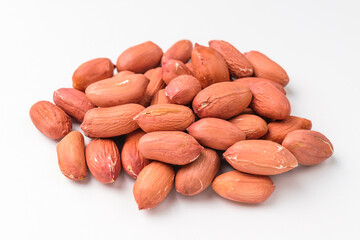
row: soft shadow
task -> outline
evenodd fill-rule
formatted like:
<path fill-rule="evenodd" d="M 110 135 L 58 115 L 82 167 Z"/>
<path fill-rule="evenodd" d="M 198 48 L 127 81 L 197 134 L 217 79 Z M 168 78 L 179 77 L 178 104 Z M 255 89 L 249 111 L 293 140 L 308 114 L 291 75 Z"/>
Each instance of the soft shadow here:
<path fill-rule="evenodd" d="M 121 170 L 121 171 L 118 177 L 115 181 L 115 182 L 108 184 L 103 184 L 108 188 L 113 188 L 119 190 L 119 189 L 123 189 L 126 185 L 131 179 L 128 178 L 132 178 L 131 177 L 127 175 L 124 171 L 125 170 Z"/>

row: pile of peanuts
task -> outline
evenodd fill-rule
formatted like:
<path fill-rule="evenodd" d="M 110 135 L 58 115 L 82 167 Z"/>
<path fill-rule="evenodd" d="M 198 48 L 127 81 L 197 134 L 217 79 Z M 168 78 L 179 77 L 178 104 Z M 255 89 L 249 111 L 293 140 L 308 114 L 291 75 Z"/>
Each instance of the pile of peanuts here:
<path fill-rule="evenodd" d="M 58 165 L 61 171 L 67 178 L 78 181 L 83 180 L 89 171 L 99 181 L 106 184 L 114 183 L 122 169 L 135 180 L 133 194 L 139 209 L 149 209 L 156 206 L 165 199 L 175 185 L 176 191 L 181 194 L 191 196 L 199 194 L 211 185 L 213 190 L 223 198 L 242 203 L 259 203 L 265 201 L 273 192 L 275 188 L 270 176 L 290 171 L 300 165 L 313 165 L 321 163 L 333 154 L 333 145 L 321 132 L 311 130 L 312 124 L 310 120 L 292 115 L 285 88 L 289 81 L 289 77 L 283 68 L 265 55 L 257 51 L 251 51 L 243 54 L 230 43 L 220 40 L 209 41 L 209 47 L 195 44 L 188 40 L 179 40 L 164 53 L 159 46 L 150 41 L 129 48 L 119 55 L 115 66 L 109 58 L 97 58 L 81 64 L 75 71 L 72 78 L 73 88 L 62 88 L 54 91 L 53 102 L 39 101 L 30 108 L 30 117 L 36 128 L 47 137 L 60 140 L 57 146 Z M 83 133 L 92 139 L 85 149 L 84 137 L 80 131 L 72 131 L 72 121 L 80 122 Z M 234 170 L 219 174 L 220 164 L 229 164 Z M 121 143 L 114 141 L 120 135 Z M 118 69 L 114 76 L 114 68 Z"/>

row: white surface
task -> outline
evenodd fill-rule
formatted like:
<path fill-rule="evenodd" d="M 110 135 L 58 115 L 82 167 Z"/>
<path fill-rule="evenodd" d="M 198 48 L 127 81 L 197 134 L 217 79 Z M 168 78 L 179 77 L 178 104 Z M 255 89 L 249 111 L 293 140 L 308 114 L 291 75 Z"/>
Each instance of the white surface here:
<path fill-rule="evenodd" d="M 358 1 L 301 1 L 297 3 L 288 1 L 142 1 L 59 1 L 55 4 L 48 1 L 0 1 L 1 42 L 0 46 L 1 86 L 0 146 L 1 158 L 0 239 L 266 239 L 359 239 L 358 216 L 360 212 L 359 203 L 359 133 L 359 84 L 360 22 Z M 128 47 L 151 39 L 165 50 L 176 41 L 184 37 L 204 45 L 211 39 L 225 39 L 244 52 L 252 49 L 262 51 L 282 65 L 292 79 L 287 88 L 293 114 L 311 119 L 313 123 L 313 129 L 324 133 L 334 143 L 335 153 L 332 158 L 315 167 L 301 167 L 284 175 L 273 177 L 276 187 L 274 194 L 263 204 L 253 206 L 238 204 L 220 198 L 210 189 L 195 197 L 184 197 L 173 191 L 166 200 L 155 209 L 148 211 L 138 211 L 132 195 L 133 180 L 123 172 L 114 184 L 106 186 L 89 177 L 82 183 L 72 182 L 64 177 L 58 169 L 55 146 L 57 142 L 48 139 L 38 132 L 32 124 L 28 115 L 29 107 L 38 100 L 51 100 L 53 91 L 61 87 L 71 87 L 71 76 L 76 67 L 84 61 L 98 57 L 109 57 L 115 62 L 119 54 Z"/>

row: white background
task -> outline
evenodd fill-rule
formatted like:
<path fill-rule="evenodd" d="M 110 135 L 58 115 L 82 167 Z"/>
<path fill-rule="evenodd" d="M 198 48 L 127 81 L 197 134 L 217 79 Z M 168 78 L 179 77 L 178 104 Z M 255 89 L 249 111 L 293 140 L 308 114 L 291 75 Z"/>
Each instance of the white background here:
<path fill-rule="evenodd" d="M 0 5 L 0 64 L 1 68 L 0 119 L 0 239 L 266 239 L 359 239 L 359 191 L 360 187 L 359 128 L 359 86 L 360 22 L 358 1 L 162 1 L 52 1 L 2 1 Z M 292 104 L 292 114 L 313 120 L 313 129 L 323 133 L 334 143 L 335 153 L 332 158 L 315 167 L 300 167 L 293 171 L 273 178 L 276 186 L 274 194 L 261 205 L 246 205 L 234 203 L 219 197 L 210 188 L 196 197 L 181 196 L 173 190 L 166 200 L 152 211 L 138 211 L 132 193 L 133 180 L 122 171 L 118 180 L 112 185 L 103 185 L 90 176 L 82 183 L 72 182 L 64 177 L 58 169 L 55 146 L 57 142 L 48 139 L 36 130 L 30 120 L 28 112 L 32 104 L 39 100 L 52 100 L 52 92 L 61 87 L 71 87 L 71 76 L 76 67 L 83 62 L 98 57 L 109 57 L 115 62 L 119 54 L 128 47 L 151 39 L 165 50 L 176 41 L 185 38 L 204 45 L 211 39 L 224 39 L 235 45 L 241 51 L 260 50 L 281 64 L 287 71 L 291 80 L 287 88 L 288 96 Z"/>

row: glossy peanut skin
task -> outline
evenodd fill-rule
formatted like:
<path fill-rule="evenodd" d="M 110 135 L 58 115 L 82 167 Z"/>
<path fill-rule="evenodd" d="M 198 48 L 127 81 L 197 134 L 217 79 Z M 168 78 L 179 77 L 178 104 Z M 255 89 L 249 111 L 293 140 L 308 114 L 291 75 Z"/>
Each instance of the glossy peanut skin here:
<path fill-rule="evenodd" d="M 38 130 L 46 136 L 52 139 L 59 139 L 63 137 L 71 131 L 72 127 L 72 123 L 70 118 L 62 109 L 47 101 L 40 101 L 31 106 L 30 111 L 29 110 L 30 117 L 33 123 Z"/>
<path fill-rule="evenodd" d="M 195 116 L 190 108 L 181 105 L 171 104 L 156 104 L 148 107 L 135 116 L 134 119 L 139 125 L 142 130 L 146 132 L 161 131 L 182 131 L 186 129 L 190 124 L 194 122 Z"/>
<path fill-rule="evenodd" d="M 285 70 L 278 64 L 265 55 L 257 51 L 251 51 L 244 54 L 248 61 L 252 64 L 254 71 L 254 76 L 256 77 L 268 79 L 278 83 L 282 85 L 282 86 L 286 86 L 289 82 L 289 78 Z"/>
<path fill-rule="evenodd" d="M 121 77 L 114 77 L 99 81 L 88 86 L 85 92 L 88 99 L 94 104 L 100 107 L 110 107 L 130 103 L 138 103 L 143 97 L 146 89 L 148 85 L 149 81 L 143 74 L 134 74 L 130 75 L 126 75 Z"/>
<path fill-rule="evenodd" d="M 298 163 L 295 157 L 291 152 L 281 145 L 271 141 L 263 140 L 244 140 L 236 143 L 225 151 L 223 155 L 227 162 L 233 167 L 237 170 L 248 173 L 252 174 L 263 175 L 274 175 L 282 173 L 289 171 L 298 166 Z"/>
<path fill-rule="evenodd" d="M 242 77 L 244 78 L 239 78 L 234 80 L 234 82 L 236 82 L 248 85 L 249 86 L 255 83 L 262 82 L 268 82 L 272 84 L 284 94 L 286 95 L 286 91 L 284 87 L 280 84 L 271 80 L 263 78 L 253 77 Z"/>
<path fill-rule="evenodd" d="M 218 155 L 214 150 L 205 148 L 197 160 L 187 165 L 181 167 L 178 171 L 175 178 L 175 185 L 177 192 L 178 192 L 184 195 L 192 196 L 198 194 L 206 189 L 211 183 L 218 171 L 220 167 L 220 159 Z"/>
<path fill-rule="evenodd" d="M 181 40 L 172 45 L 164 54 L 161 62 L 163 66 L 168 60 L 178 60 L 184 62 L 182 63 L 186 63 L 191 57 L 191 54 L 193 49 L 192 42 L 184 39 L 185 40 Z"/>
<path fill-rule="evenodd" d="M 220 53 L 213 49 L 208 47 L 202 46 L 196 43 L 191 57 L 191 61 L 193 69 L 192 72 L 196 78 L 200 81 L 202 88 L 205 88 L 215 83 L 222 82 L 230 81 L 230 76 L 228 68 L 226 63 Z"/>
<path fill-rule="evenodd" d="M 133 194 L 136 202 L 138 206 L 139 210 L 152 208 L 156 206 L 164 200 L 171 191 L 174 183 L 174 179 L 175 175 L 173 168 L 169 165 L 164 163 L 154 161 L 148 165 L 141 171 L 136 180 L 133 189 Z"/>
<path fill-rule="evenodd" d="M 72 88 L 61 88 L 53 92 L 53 99 L 54 103 L 68 114 L 79 122 L 82 122 L 84 118 L 86 112 L 91 109 L 97 107 L 92 103 L 91 103 L 84 93 L 76 89 Z"/>
<path fill-rule="evenodd" d="M 172 79 L 172 81 L 165 87 L 166 97 L 168 98 L 169 102 L 176 104 L 187 105 L 191 104 L 192 101 L 196 94 L 202 90 L 201 86 L 199 82 L 195 77 L 188 75 L 182 75 Z"/>
<path fill-rule="evenodd" d="M 122 165 L 126 173 L 130 176 L 134 178 L 137 178 L 138 174 L 140 173 L 142 169 L 150 163 L 150 160 L 143 157 L 140 153 L 138 149 L 138 143 L 141 137 L 146 133 L 139 129 L 135 131 L 126 135 L 125 141 L 121 151 L 121 159 Z"/>
<path fill-rule="evenodd" d="M 230 72 L 231 76 L 237 78 L 251 76 L 253 75 L 253 68 L 251 64 L 242 53 L 229 43 L 225 41 L 219 40 L 211 40 L 213 41 L 209 41 L 209 46 L 219 52 L 222 56 L 226 62 Z"/>
<path fill-rule="evenodd" d="M 268 126 L 265 120 L 258 116 L 253 114 L 241 114 L 237 116 L 228 121 L 234 124 L 243 131 L 246 135 L 246 139 L 258 139 L 262 137 L 266 134 L 268 130 Z"/>
<path fill-rule="evenodd" d="M 319 132 L 311 130 L 296 130 L 287 134 L 285 138 L 281 144 L 292 152 L 297 159 L 300 164 L 307 165 L 315 165 L 320 163 L 331 157 L 334 151 L 334 147 L 328 138 Z"/>
<path fill-rule="evenodd" d="M 265 176 L 252 175 L 235 171 L 231 171 L 222 174 L 216 177 L 212 184 L 213 190 L 222 197 L 226 199 L 238 202 L 245 203 L 260 203 L 265 201 L 274 191 L 275 187 L 272 181 L 269 177 Z"/>
<path fill-rule="evenodd" d="M 200 118 L 211 117 L 226 119 L 233 117 L 241 113 L 250 103 L 252 98 L 252 94 L 249 88 L 245 85 L 240 84 L 232 82 L 223 82 L 214 84 L 204 89 L 197 94 L 194 99 L 192 104 L 193 110 Z"/>
<path fill-rule="evenodd" d="M 126 50 L 119 56 L 117 60 L 116 67 L 119 72 L 124 70 L 131 71 L 135 73 L 144 73 L 149 69 L 157 67 L 159 64 L 163 53 L 160 47 L 150 41 L 148 41 L 131 47 Z"/>
<path fill-rule="evenodd" d="M 163 76 L 163 80 L 167 85 L 175 78 L 182 75 L 192 75 L 192 73 L 186 66 L 183 62 L 176 60 L 169 60 L 162 66 Z"/>
<path fill-rule="evenodd" d="M 138 104 L 125 104 L 119 106 L 104 108 L 95 108 L 88 111 L 85 115 L 83 123 L 81 124 L 81 128 L 86 136 L 94 138 L 106 138 L 123 135 L 131 132 L 139 128 L 138 124 L 136 122 L 133 118 L 140 112 L 145 108 Z"/>
<path fill-rule="evenodd" d="M 225 150 L 238 141 L 245 140 L 246 136 L 244 132 L 239 128 L 235 125 L 228 121 L 222 119 L 214 118 L 203 118 L 190 125 L 187 129 L 188 133 L 196 139 L 201 145 L 209 147 L 214 149 L 221 150 Z"/>
<path fill-rule="evenodd" d="M 139 103 L 139 104 L 144 106 L 145 107 L 149 106 L 153 97 L 157 92 L 165 87 L 165 84 L 162 78 L 162 69 L 163 68 L 159 67 L 157 68 L 151 69 L 147 71 L 144 75 L 145 75 L 145 77 L 149 79 L 149 83 L 146 88 L 143 96 Z"/>
<path fill-rule="evenodd" d="M 290 102 L 284 94 L 273 85 L 267 82 L 260 82 L 249 85 L 251 90 L 253 97 L 250 107 L 260 116 L 275 120 L 281 120 L 286 118 L 290 116 L 291 110 Z"/>
<path fill-rule="evenodd" d="M 162 89 L 158 91 L 153 97 L 151 101 L 151 104 L 149 105 L 164 104 L 170 104 L 170 102 L 167 97 L 166 94 L 166 90 L 164 89 Z"/>
<path fill-rule="evenodd" d="M 72 131 L 61 140 L 57 145 L 56 150 L 57 150 L 58 164 L 61 171 L 66 177 L 72 180 L 82 180 L 86 177 L 87 173 L 87 167 L 85 159 L 85 154 L 84 137 L 80 132 L 76 131 Z"/>
<path fill-rule="evenodd" d="M 307 119 L 294 116 L 290 116 L 283 120 L 270 122 L 268 125 L 268 131 L 266 135 L 265 134 L 264 139 L 273 141 L 281 144 L 287 134 L 295 130 L 303 129 L 310 130 L 312 127 L 312 123 L 311 121 Z"/>
<path fill-rule="evenodd" d="M 114 65 L 109 58 L 97 58 L 92 60 L 91 60 L 84 63 L 79 66 L 75 71 L 72 77 L 73 85 L 74 88 L 83 91 L 91 84 L 93 83 L 113 76 L 114 69 Z"/>
<path fill-rule="evenodd" d="M 118 177 L 121 169 L 121 161 L 119 152 L 117 147 L 114 141 L 110 139 L 94 139 L 86 146 L 86 161 L 90 171 L 93 176 L 99 181 L 106 184 L 114 182 Z"/>
<path fill-rule="evenodd" d="M 143 157 L 150 159 L 172 164 L 177 165 L 184 165 L 192 162 L 196 160 L 199 156 L 203 148 L 192 136 L 183 132 L 177 131 L 158 131 L 145 134 L 140 139 L 138 145 L 139 150 Z"/>

